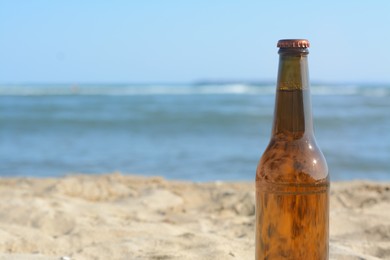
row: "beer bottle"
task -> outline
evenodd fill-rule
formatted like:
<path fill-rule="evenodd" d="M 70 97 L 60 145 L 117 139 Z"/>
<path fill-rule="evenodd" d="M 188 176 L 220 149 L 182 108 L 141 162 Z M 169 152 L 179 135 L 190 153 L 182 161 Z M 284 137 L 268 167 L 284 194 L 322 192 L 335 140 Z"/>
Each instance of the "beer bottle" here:
<path fill-rule="evenodd" d="M 329 243 L 329 180 L 328 169 L 325 159 L 316 142 L 313 131 L 308 71 L 308 53 L 309 41 L 301 39 L 279 40 L 279 65 L 274 116 L 272 135 L 268 146 L 262 156 L 258 165 L 256 175 L 256 260 L 290 259 L 295 260 L 317 260 L 328 259 Z"/>

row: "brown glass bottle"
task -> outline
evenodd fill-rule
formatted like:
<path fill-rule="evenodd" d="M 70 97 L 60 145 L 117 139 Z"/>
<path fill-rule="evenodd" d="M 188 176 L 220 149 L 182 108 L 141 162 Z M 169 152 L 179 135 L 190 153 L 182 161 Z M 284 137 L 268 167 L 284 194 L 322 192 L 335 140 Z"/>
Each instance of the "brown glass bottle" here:
<path fill-rule="evenodd" d="M 327 165 L 325 159 L 316 143 L 313 131 L 309 85 L 307 56 L 309 44 L 308 40 L 280 40 L 278 44 L 280 57 L 274 118 L 271 140 L 260 160 L 256 174 L 256 260 L 290 259 L 295 260 L 317 260 L 328 259 L 329 243 L 329 179 Z"/>

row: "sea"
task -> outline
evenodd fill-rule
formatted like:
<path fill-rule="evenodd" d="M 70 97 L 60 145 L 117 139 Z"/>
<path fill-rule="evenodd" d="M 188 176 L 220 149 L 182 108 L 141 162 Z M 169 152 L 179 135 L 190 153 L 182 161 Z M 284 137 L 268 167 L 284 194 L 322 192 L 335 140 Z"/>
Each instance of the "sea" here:
<path fill-rule="evenodd" d="M 0 86 L 0 176 L 55 177 L 78 173 L 89 174 L 100 174 L 117 172 L 147 176 L 162 176 L 168 179 L 199 181 L 253 181 L 258 162 L 270 139 L 275 99 L 275 83 L 206 83 L 188 84 L 4 84 Z M 359 179 L 380 180 L 390 180 L 390 84 L 313 84 L 311 88 L 312 104 L 316 139 L 327 160 L 332 181 Z"/>

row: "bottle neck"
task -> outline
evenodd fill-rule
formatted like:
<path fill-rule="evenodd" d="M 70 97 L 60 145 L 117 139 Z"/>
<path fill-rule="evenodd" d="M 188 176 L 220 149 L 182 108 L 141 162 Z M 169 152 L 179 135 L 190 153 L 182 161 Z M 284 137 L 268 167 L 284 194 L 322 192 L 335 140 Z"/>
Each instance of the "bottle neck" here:
<path fill-rule="evenodd" d="M 313 135 L 313 128 L 309 85 L 308 68 L 308 62 L 307 57 L 308 53 L 307 49 L 285 49 L 281 48 L 279 52 L 280 57 L 279 62 L 276 97 L 273 128 L 272 134 L 274 138 L 279 138 L 298 139 L 308 135 Z"/>

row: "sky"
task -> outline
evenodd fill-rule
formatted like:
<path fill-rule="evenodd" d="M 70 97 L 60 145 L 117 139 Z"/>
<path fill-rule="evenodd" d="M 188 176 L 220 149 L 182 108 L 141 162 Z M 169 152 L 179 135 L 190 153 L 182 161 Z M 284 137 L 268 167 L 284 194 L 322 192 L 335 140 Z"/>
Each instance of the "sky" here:
<path fill-rule="evenodd" d="M 310 77 L 312 81 L 335 83 L 344 82 L 390 83 L 390 1 L 383 0 L 329 1 L 283 1 L 279 0 L 267 1 L 199 0 L 195 1 L 171 0 L 116 1 L 84 0 L 51 1 L 37 0 L 0 0 L 0 84 L 15 83 L 135 83 L 169 82 L 178 83 L 209 80 L 256 81 L 272 81 L 276 79 L 278 59 L 276 43 L 281 38 L 307 38 L 311 43 L 309 59 Z"/>

